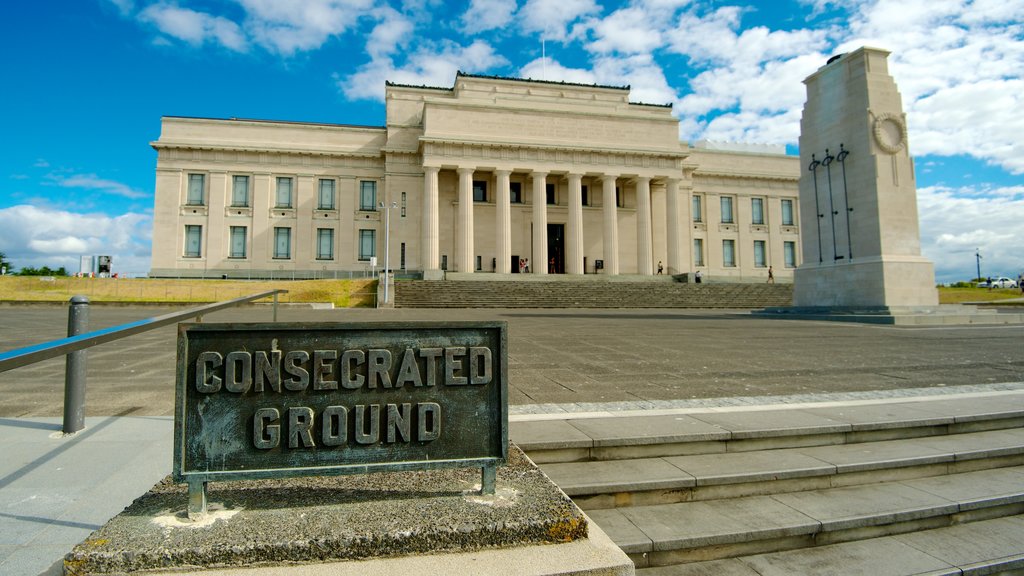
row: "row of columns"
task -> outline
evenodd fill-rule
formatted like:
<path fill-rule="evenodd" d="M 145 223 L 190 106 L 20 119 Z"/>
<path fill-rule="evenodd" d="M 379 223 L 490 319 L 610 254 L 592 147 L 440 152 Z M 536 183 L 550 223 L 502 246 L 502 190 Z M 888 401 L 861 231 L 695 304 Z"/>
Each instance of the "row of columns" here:
<path fill-rule="evenodd" d="M 474 168 L 458 168 L 458 221 L 456 241 L 456 265 L 459 272 L 474 272 L 474 228 L 472 187 Z M 422 251 L 424 269 L 440 270 L 438 186 L 440 168 L 427 166 L 425 170 Z M 566 274 L 583 274 L 583 235 L 582 174 L 569 173 L 567 177 L 569 192 L 568 205 L 569 211 L 566 229 Z M 496 170 L 497 188 L 495 195 L 496 215 L 496 273 L 511 273 L 511 227 L 510 170 Z M 547 172 L 532 171 L 533 261 L 532 273 L 548 274 L 548 253 L 546 184 Z M 619 275 L 616 181 L 618 174 L 601 175 L 603 204 L 603 255 L 605 274 Z M 638 177 L 637 182 L 637 259 L 639 274 L 654 274 L 650 177 Z M 672 273 L 682 270 L 679 221 L 679 179 L 666 177 L 667 249 L 668 271 Z"/>

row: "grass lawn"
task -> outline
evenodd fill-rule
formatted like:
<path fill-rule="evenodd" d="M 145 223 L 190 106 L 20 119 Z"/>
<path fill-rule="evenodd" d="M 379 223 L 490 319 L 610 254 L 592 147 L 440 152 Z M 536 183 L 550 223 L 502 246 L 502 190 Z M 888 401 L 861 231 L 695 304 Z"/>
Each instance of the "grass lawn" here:
<path fill-rule="evenodd" d="M 939 300 L 941 304 L 956 304 L 968 302 L 995 302 L 1001 300 L 1024 297 L 1019 289 L 1003 289 L 997 288 L 990 290 L 986 288 L 959 288 L 939 287 Z"/>
<path fill-rule="evenodd" d="M 325 303 L 330 302 L 339 307 L 372 307 L 376 298 L 376 280 L 319 280 L 273 281 L 169 279 L 123 279 L 101 278 L 5 276 L 0 278 L 0 301 L 29 301 L 66 302 L 74 295 L 82 294 L 94 302 L 201 303 L 222 301 L 276 289 L 289 290 L 278 297 L 280 302 Z"/>

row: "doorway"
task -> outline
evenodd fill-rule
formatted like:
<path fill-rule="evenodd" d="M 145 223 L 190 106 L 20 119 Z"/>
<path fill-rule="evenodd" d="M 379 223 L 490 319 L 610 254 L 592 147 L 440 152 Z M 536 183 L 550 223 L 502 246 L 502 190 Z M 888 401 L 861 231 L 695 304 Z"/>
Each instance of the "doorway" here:
<path fill-rule="evenodd" d="M 557 274 L 565 274 L 565 224 L 547 224 L 547 230 L 548 253 L 549 261 L 547 264 L 548 268 L 548 273 Z"/>

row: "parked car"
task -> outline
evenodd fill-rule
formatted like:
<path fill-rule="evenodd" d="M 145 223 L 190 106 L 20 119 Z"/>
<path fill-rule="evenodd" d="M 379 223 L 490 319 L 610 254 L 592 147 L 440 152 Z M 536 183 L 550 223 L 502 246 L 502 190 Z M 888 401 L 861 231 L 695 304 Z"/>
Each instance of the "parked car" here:
<path fill-rule="evenodd" d="M 980 288 L 1017 288 L 1018 286 L 1016 281 L 1007 277 L 1000 277 L 994 278 L 985 281 L 979 282 L 977 286 Z"/>

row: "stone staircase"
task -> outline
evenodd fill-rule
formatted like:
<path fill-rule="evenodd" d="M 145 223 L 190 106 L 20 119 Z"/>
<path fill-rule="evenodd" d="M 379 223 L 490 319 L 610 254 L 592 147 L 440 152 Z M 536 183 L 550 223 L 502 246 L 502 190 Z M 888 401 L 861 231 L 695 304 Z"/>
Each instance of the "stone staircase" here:
<path fill-rule="evenodd" d="M 666 281 L 513 281 L 461 281 L 446 280 L 442 281 L 396 281 L 394 300 L 396 307 L 413 308 L 730 308 L 751 309 L 790 305 L 792 300 L 792 286 L 788 284 L 720 283 L 689 284 Z"/>
<path fill-rule="evenodd" d="M 640 576 L 696 575 L 761 576 L 788 574 L 965 574 L 1024 573 L 1024 391 L 953 397 L 761 409 L 664 411 L 641 415 L 540 419 L 548 416 L 527 416 L 512 421 L 511 437 L 633 560 Z"/>

